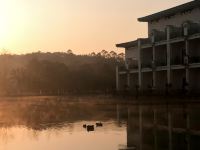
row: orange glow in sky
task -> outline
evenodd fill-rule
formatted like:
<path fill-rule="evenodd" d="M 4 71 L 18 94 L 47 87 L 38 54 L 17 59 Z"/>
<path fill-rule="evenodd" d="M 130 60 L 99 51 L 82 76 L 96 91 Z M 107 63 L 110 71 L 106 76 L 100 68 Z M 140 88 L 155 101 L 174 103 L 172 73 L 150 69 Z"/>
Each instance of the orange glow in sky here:
<path fill-rule="evenodd" d="M 138 23 L 137 18 L 171 7 L 190 1 L 188 0 L 132 0 L 0 0 L 0 49 L 8 49 L 10 53 L 27 53 L 39 51 L 39 50 L 44 52 L 65 51 L 71 48 L 75 54 L 85 54 L 93 51 L 97 52 L 103 49 L 109 51 L 114 50 L 118 52 L 122 51 L 115 47 L 115 44 L 128 41 L 134 40 L 140 37 L 147 37 L 147 27 L 146 23 Z"/>

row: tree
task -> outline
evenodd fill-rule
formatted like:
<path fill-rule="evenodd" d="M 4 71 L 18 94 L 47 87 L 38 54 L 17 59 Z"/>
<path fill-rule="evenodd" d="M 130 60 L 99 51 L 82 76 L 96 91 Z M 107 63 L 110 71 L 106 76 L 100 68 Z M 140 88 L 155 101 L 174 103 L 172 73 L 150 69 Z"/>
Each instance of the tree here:
<path fill-rule="evenodd" d="M 72 50 L 67 53 L 57 53 L 59 52 L 51 53 L 42 53 L 44 52 L 21 55 L 0 55 L 0 70 L 4 70 L 0 74 L 0 91 L 7 91 L 10 87 L 11 91 L 15 91 L 20 90 L 24 92 L 39 92 L 40 90 L 51 91 L 58 91 L 58 89 L 62 89 L 70 91 L 88 92 L 89 91 L 103 91 L 107 89 L 112 89 L 115 85 L 115 66 L 120 63 L 124 63 L 124 53 L 120 54 L 116 59 L 116 54 L 114 51 L 109 53 L 105 50 L 101 53 L 95 54 L 94 52 L 89 55 L 72 55 Z M 105 57 L 101 56 L 104 55 Z"/>
<path fill-rule="evenodd" d="M 73 55 L 73 51 L 70 49 L 68 50 L 67 51 L 68 56 L 69 55 Z"/>
<path fill-rule="evenodd" d="M 93 52 L 89 55 L 92 56 L 96 56 L 96 54 L 97 53 Z"/>
<path fill-rule="evenodd" d="M 110 55 L 112 58 L 117 58 L 117 53 L 113 51 L 112 52 L 111 50 Z"/>
<path fill-rule="evenodd" d="M 119 55 L 118 53 L 118 58 L 121 59 L 125 60 L 123 59 L 125 59 L 125 54 L 124 53 L 120 53 Z"/>
<path fill-rule="evenodd" d="M 100 52 L 101 56 L 106 57 L 106 55 L 109 53 L 105 50 L 103 50 Z"/>

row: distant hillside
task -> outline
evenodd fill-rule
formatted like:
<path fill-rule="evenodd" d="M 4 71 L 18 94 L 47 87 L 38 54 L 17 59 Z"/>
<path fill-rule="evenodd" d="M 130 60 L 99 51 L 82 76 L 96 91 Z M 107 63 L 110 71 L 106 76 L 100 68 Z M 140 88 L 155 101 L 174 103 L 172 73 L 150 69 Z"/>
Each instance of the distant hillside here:
<path fill-rule="evenodd" d="M 114 89 L 115 85 L 115 68 L 117 64 L 123 63 L 123 54 L 118 55 L 113 51 L 109 53 L 103 50 L 102 52 L 97 54 L 93 53 L 89 55 L 75 55 L 71 52 L 65 53 L 55 52 L 57 53 L 43 53 L 39 52 L 30 54 L 22 55 L 0 55 L 0 94 L 7 94 L 11 95 L 28 93 L 46 95 L 51 94 L 55 95 L 56 94 L 77 93 L 86 92 L 96 92 L 109 91 Z"/>

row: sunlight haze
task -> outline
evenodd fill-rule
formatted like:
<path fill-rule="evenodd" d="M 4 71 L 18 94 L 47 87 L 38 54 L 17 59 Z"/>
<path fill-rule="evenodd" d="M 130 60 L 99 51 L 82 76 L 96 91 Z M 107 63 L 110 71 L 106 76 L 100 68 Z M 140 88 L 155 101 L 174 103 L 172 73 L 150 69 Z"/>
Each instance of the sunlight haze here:
<path fill-rule="evenodd" d="M 93 51 L 98 52 L 104 49 L 108 51 L 114 50 L 118 52 L 122 51 L 115 47 L 115 44 L 128 41 L 147 36 L 147 28 L 146 23 L 138 23 L 137 18 L 171 7 L 190 1 L 188 0 L 151 0 L 153 1 L 145 0 L 0 0 L 0 49 L 7 49 L 11 53 L 15 53 L 19 54 L 40 51 L 47 52 L 62 51 L 66 52 L 70 48 L 75 54 L 85 54 L 90 53 Z"/>

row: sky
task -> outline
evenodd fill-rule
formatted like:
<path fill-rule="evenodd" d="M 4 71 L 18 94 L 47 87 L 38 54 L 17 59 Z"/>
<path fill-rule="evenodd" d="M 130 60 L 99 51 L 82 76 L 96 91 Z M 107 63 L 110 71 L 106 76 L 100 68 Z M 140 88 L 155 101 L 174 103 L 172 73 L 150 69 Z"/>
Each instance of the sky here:
<path fill-rule="evenodd" d="M 138 23 L 137 18 L 151 14 L 183 3 L 191 1 L 192 0 L 0 0 L 0 50 L 3 51 L 14 54 L 22 54 L 40 51 L 45 52 L 66 52 L 69 48 L 76 54 L 88 54 L 92 52 L 98 52 L 102 50 L 112 51 L 113 50 L 118 53 L 124 51 L 121 49 L 116 49 L 115 44 L 134 40 L 138 38 L 147 37 L 147 23 Z"/>

